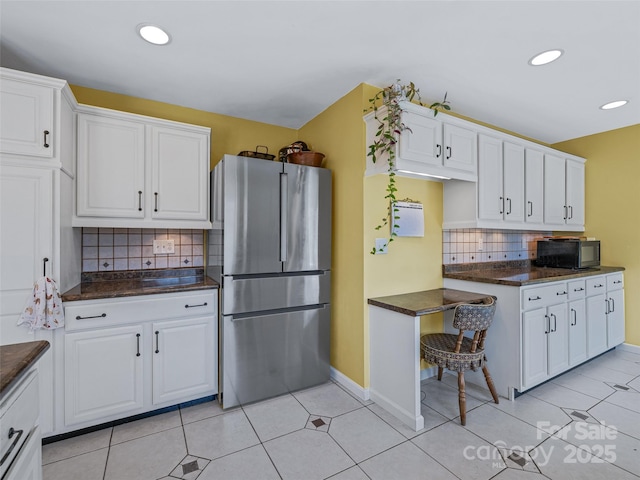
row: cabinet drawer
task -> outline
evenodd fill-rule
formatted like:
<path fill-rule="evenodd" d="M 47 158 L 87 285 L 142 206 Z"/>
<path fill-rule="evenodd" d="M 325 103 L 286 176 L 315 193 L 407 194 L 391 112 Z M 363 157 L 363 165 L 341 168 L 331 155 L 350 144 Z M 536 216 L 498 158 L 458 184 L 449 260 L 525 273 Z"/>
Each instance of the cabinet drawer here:
<path fill-rule="evenodd" d="M 138 296 L 73 302 L 66 302 L 65 307 L 65 330 L 70 331 L 144 322 L 158 320 L 166 318 L 176 318 L 217 314 L 217 290 L 211 289 L 206 291 Z"/>
<path fill-rule="evenodd" d="M 615 273 L 617 274 L 606 275 L 606 285 L 607 291 L 619 290 L 624 288 L 624 281 L 622 273 Z"/>
<path fill-rule="evenodd" d="M 586 288 L 588 296 L 595 295 L 602 293 L 604 294 L 606 290 L 606 284 L 607 284 L 605 276 L 595 276 L 597 277 L 587 278 L 586 281 Z"/>
<path fill-rule="evenodd" d="M 2 413 L 0 419 L 0 451 L 3 456 L 10 450 L 12 443 L 17 442 L 11 454 L 4 462 L 0 471 L 0 476 L 2 476 L 20 450 L 36 423 L 39 409 L 38 378 L 36 371 L 31 371 L 5 400 L 0 407 Z M 13 429 L 13 434 L 9 436 L 10 429 Z"/>
<path fill-rule="evenodd" d="M 569 281 L 567 285 L 568 289 L 568 296 L 569 300 L 579 299 L 580 298 L 584 298 L 586 294 L 586 283 L 584 279 L 580 280 Z"/>
<path fill-rule="evenodd" d="M 552 284 L 538 287 L 523 289 L 522 292 L 522 306 L 523 310 L 529 310 L 534 308 L 538 308 L 564 302 L 568 299 L 568 293 L 567 284 L 564 282 L 554 282 Z"/>

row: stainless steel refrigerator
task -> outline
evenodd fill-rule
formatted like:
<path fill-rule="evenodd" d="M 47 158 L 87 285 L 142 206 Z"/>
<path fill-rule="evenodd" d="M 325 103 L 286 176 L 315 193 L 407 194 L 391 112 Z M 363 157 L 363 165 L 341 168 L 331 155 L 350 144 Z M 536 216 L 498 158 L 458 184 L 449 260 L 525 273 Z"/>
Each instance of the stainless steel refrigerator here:
<path fill-rule="evenodd" d="M 224 408 L 245 404 L 326 382 L 329 377 L 331 225 L 331 171 L 324 169 L 238 156 L 225 155 L 212 173 L 212 186 L 221 190 L 212 192 L 212 211 L 223 212 L 223 263 L 217 279 L 222 284 L 220 334 L 221 343 L 220 388 Z"/>

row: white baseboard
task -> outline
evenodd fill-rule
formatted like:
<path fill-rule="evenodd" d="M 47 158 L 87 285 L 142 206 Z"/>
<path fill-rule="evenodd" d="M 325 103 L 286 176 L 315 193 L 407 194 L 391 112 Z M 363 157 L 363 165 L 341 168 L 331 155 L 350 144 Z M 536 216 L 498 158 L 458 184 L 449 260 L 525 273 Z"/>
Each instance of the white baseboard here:
<path fill-rule="evenodd" d="M 369 388 L 365 388 L 361 386 L 339 371 L 333 367 L 330 367 L 330 378 L 334 381 L 339 384 L 359 399 L 363 401 L 367 401 L 370 400 L 370 393 Z"/>
<path fill-rule="evenodd" d="M 626 351 L 631 353 L 640 354 L 640 346 L 626 343 L 624 343 L 620 345 L 619 344 L 618 348 L 623 351 Z"/>

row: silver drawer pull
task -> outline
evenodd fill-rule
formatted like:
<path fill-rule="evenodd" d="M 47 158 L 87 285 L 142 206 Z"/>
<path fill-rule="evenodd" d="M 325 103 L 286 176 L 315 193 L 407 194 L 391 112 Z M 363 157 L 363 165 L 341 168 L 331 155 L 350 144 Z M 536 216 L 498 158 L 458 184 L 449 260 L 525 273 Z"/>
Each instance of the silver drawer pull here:
<path fill-rule="evenodd" d="M 18 443 L 23 433 L 23 430 L 16 430 L 11 426 L 8 433 L 8 439 L 11 439 L 17 432 L 17 436 L 14 440 L 9 448 L 0 461 L 0 466 L 2 466 L 8 458 L 15 447 Z"/>
<path fill-rule="evenodd" d="M 601 288 L 605 285 L 601 284 L 596 284 L 598 285 L 594 285 L 594 288 Z"/>
<path fill-rule="evenodd" d="M 567 295 L 567 292 L 565 291 L 561 291 L 563 292 L 556 292 L 556 295 L 559 296 L 563 295 Z"/>
<path fill-rule="evenodd" d="M 84 317 L 80 316 L 79 315 L 75 317 L 77 321 L 78 320 L 86 319 L 99 318 L 103 318 L 107 316 L 107 314 L 106 313 L 102 313 L 101 315 L 88 316 Z"/>
<path fill-rule="evenodd" d="M 528 300 L 531 301 L 539 300 L 543 299 L 539 296 L 535 296 L 537 297 L 529 297 Z"/>
<path fill-rule="evenodd" d="M 208 305 L 207 302 L 202 303 L 204 304 L 192 305 L 187 304 L 186 303 L 185 308 L 190 308 L 206 306 Z"/>
<path fill-rule="evenodd" d="M 580 287 L 581 288 L 574 288 L 574 292 L 584 291 L 584 288 Z"/>
<path fill-rule="evenodd" d="M 613 281 L 613 284 L 620 284 L 623 282 L 620 280 L 615 280 L 617 281 Z"/>

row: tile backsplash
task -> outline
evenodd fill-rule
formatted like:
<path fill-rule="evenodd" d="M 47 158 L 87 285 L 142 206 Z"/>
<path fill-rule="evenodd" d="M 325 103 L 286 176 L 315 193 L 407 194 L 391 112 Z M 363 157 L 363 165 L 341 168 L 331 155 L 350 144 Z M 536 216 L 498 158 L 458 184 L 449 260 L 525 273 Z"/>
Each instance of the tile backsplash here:
<path fill-rule="evenodd" d="M 443 264 L 492 262 L 494 261 L 532 259 L 536 258 L 536 240 L 545 236 L 550 236 L 552 232 L 540 232 L 480 229 L 457 229 L 443 231 Z"/>
<path fill-rule="evenodd" d="M 204 265 L 204 232 L 200 230 L 174 229 L 138 229 L 116 228 L 82 228 L 82 272 L 175 268 L 182 267 L 200 267 Z M 157 239 L 173 239 L 175 250 L 173 254 L 153 255 L 153 241 Z"/>

